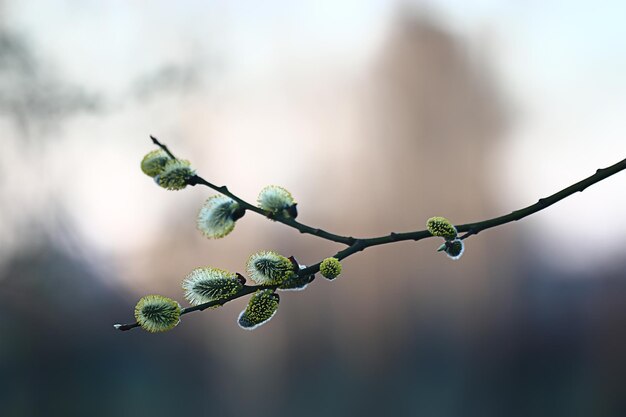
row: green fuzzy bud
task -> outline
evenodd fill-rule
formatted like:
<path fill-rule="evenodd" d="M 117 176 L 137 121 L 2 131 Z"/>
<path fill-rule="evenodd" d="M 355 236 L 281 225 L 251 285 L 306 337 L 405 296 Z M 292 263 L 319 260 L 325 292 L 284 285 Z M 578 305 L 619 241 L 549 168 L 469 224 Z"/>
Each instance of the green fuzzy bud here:
<path fill-rule="evenodd" d="M 141 168 L 144 173 L 150 177 L 154 177 L 162 172 L 167 162 L 171 159 L 163 149 L 157 149 L 152 151 L 145 155 L 141 163 Z"/>
<path fill-rule="evenodd" d="M 280 216 L 288 218 L 296 218 L 297 214 L 296 203 L 290 192 L 279 186 L 271 185 L 264 188 L 260 193 L 257 200 L 260 208 L 268 212 L 270 216 Z"/>
<path fill-rule="evenodd" d="M 222 195 L 214 195 L 207 199 L 199 212 L 197 220 L 197 227 L 206 237 L 214 239 L 222 238 L 227 235 L 234 229 L 236 220 L 243 216 L 246 210 L 241 210 L 239 204 L 232 199 Z"/>
<path fill-rule="evenodd" d="M 339 276 L 342 270 L 342 266 L 340 262 L 337 258 L 331 257 L 323 260 L 320 265 L 320 272 L 322 276 L 330 280 L 332 280 Z"/>
<path fill-rule="evenodd" d="M 248 330 L 252 330 L 269 321 L 276 314 L 279 304 L 279 295 L 272 290 L 260 290 L 252 295 L 245 310 L 241 312 L 238 318 L 238 323 L 241 328 Z"/>
<path fill-rule="evenodd" d="M 450 221 L 443 217 L 433 217 L 427 220 L 427 228 L 430 233 L 434 236 L 442 237 L 447 240 L 451 240 L 456 238 L 457 234 L 456 228 L 452 225 Z"/>
<path fill-rule="evenodd" d="M 453 239 L 455 240 L 445 242 L 445 248 L 444 250 L 447 256 L 452 259 L 455 260 L 459 259 L 463 254 L 464 252 L 464 244 L 462 240 L 458 239 Z"/>
<path fill-rule="evenodd" d="M 314 275 L 300 275 L 293 271 L 289 278 L 286 279 L 278 288 L 279 290 L 288 291 L 300 291 L 305 289 L 314 279 Z M 307 267 L 304 265 L 299 265 L 299 269 L 302 270 Z"/>
<path fill-rule="evenodd" d="M 166 297 L 158 295 L 147 295 L 139 300 L 135 308 L 135 317 L 140 326 L 145 330 L 152 333 L 168 331 L 174 327 L 180 322 L 181 308 L 178 302 Z"/>
<path fill-rule="evenodd" d="M 195 268 L 183 281 L 182 287 L 185 291 L 185 298 L 193 305 L 197 305 L 213 301 L 222 300 L 234 295 L 243 289 L 243 284 L 236 273 L 232 273 L 224 270 L 209 267 Z"/>
<path fill-rule="evenodd" d="M 190 164 L 187 160 L 170 159 L 165 165 L 162 172 L 156 176 L 154 178 L 158 185 L 169 190 L 179 190 L 185 188 L 189 179 L 195 175 L 195 171 L 190 168 Z"/>
<path fill-rule="evenodd" d="M 248 260 L 246 268 L 249 275 L 257 284 L 264 285 L 271 285 L 280 284 L 290 277 L 294 271 L 294 266 L 289 259 L 272 251 L 264 251 L 252 254 Z"/>

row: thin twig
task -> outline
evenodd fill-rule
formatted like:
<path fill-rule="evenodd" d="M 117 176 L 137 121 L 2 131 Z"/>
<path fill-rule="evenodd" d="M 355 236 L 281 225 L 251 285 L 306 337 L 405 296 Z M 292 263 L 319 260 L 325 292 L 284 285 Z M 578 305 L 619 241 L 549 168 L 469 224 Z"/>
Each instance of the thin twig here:
<path fill-rule="evenodd" d="M 177 158 L 171 153 L 171 152 L 166 145 L 162 144 L 157 138 L 151 135 L 150 136 L 150 137 L 153 143 L 159 147 L 164 151 L 165 151 L 170 158 L 175 159 Z"/>
<path fill-rule="evenodd" d="M 349 245 L 353 244 L 356 240 L 355 238 L 338 235 L 318 228 L 314 228 L 301 223 L 291 218 L 272 215 L 268 212 L 258 207 L 251 204 L 234 194 L 225 186 L 218 186 L 207 181 L 201 177 L 196 175 L 188 180 L 188 185 L 203 185 L 213 189 L 229 197 L 235 201 L 243 208 L 264 216 L 298 230 L 301 233 L 314 235 L 322 238 L 328 240 Z"/>
<path fill-rule="evenodd" d="M 607 178 L 621 171 L 626 169 L 626 159 L 606 168 L 599 169 L 592 175 L 547 197 L 539 199 L 536 203 L 524 208 L 514 211 L 509 214 L 474 223 L 463 224 L 456 226 L 457 231 L 464 234 L 460 239 L 465 239 L 485 230 L 523 219 L 550 206 Z M 368 238 L 356 238 L 338 235 L 304 225 L 292 219 L 282 218 L 276 218 L 275 220 L 294 228 L 303 233 L 312 234 L 331 241 L 346 244 L 348 247 L 336 253 L 334 257 L 341 260 L 370 247 L 408 240 L 417 241 L 432 237 L 429 231 L 423 230 L 400 233 L 393 232 L 384 236 Z M 181 314 L 185 314 L 195 311 L 201 311 L 207 308 L 226 303 L 252 293 L 260 289 L 274 289 L 278 286 L 246 286 L 237 293 L 224 300 L 214 301 L 183 309 Z M 230 197 L 246 209 L 267 216 L 265 211 L 248 203 L 230 192 L 225 186 L 218 187 L 198 176 L 194 176 L 190 185 L 200 184 L 207 186 Z M 299 276 L 313 275 L 319 272 L 321 261 L 297 272 Z M 138 323 L 123 324 L 114 326 L 123 331 L 138 327 Z M 173 157 L 169 150 L 152 136 L 152 141 Z"/>
<path fill-rule="evenodd" d="M 249 210 L 296 229 L 301 233 L 314 235 L 324 239 L 348 245 L 352 245 L 356 240 L 355 238 L 334 234 L 318 228 L 314 228 L 298 222 L 294 219 L 280 216 L 273 216 L 268 212 L 248 202 L 234 194 L 225 186 L 218 186 L 197 175 L 188 179 L 187 184 L 192 186 L 199 185 L 203 185 L 229 197 L 238 203 L 244 210 Z M 153 136 L 150 136 L 153 142 L 170 156 L 175 159 L 173 155 L 166 146 Z"/>

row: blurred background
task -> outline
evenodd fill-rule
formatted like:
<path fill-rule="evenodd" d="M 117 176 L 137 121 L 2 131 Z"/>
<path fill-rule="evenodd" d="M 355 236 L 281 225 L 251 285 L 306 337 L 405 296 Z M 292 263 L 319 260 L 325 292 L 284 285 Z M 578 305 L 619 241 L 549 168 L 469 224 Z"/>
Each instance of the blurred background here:
<path fill-rule="evenodd" d="M 318 278 L 305 292 L 283 293 L 280 310 L 272 321 L 252 333 L 239 329 L 235 320 L 247 301 L 242 298 L 219 309 L 188 315 L 174 331 L 155 335 L 140 330 L 118 333 L 111 325 L 132 320 L 134 304 L 144 294 L 159 293 L 184 302 L 179 282 L 195 267 L 208 265 L 243 272 L 248 255 L 259 250 L 275 250 L 309 265 L 335 253 L 342 247 L 248 213 L 225 240 L 207 241 L 195 228 L 196 211 L 212 191 L 194 186 L 174 193 L 159 188 L 138 169 L 142 156 L 153 148 L 147 135 L 159 136 L 178 156 L 191 160 L 199 174 L 253 202 L 263 185 L 281 184 L 297 197 L 301 222 L 346 235 L 367 236 L 422 229 L 428 216 L 443 215 L 461 224 L 505 214 L 554 192 L 626 157 L 626 3 L 619 1 L 354 1 L 59 1 L 0 1 L 0 416 L 162 416 L 175 414 L 227 416 L 626 416 L 626 260 L 621 240 L 626 238 L 626 174 L 620 173 L 532 217 L 469 238 L 463 259 L 454 262 L 435 252 L 438 241 L 407 242 L 368 249 L 345 260 L 343 276 L 332 282 Z"/>

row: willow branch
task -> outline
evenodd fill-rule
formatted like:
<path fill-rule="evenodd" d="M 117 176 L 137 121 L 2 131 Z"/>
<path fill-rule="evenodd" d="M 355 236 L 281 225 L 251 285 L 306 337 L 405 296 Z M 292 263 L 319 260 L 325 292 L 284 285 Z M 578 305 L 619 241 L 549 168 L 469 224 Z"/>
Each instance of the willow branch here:
<path fill-rule="evenodd" d="M 626 159 L 606 168 L 597 169 L 596 173 L 570 186 L 547 197 L 541 198 L 534 204 L 514 211 L 509 214 L 474 223 L 463 224 L 455 226 L 458 232 L 465 233 L 460 239 L 465 239 L 482 231 L 519 220 L 538 212 L 578 192 L 582 192 L 587 188 L 621 171 L 626 169 Z M 393 232 L 385 236 L 371 238 L 357 239 L 354 244 L 343 250 L 338 252 L 334 257 L 341 260 L 369 247 L 410 240 L 417 241 L 433 236 L 426 230 L 401 233 Z M 301 271 L 302 275 L 311 274 L 319 271 L 319 263 Z"/>
<path fill-rule="evenodd" d="M 151 135 L 150 134 L 150 139 L 151 139 L 153 143 L 163 150 L 170 158 L 175 159 L 177 159 L 176 158 L 168 148 L 167 146 L 163 144 L 155 137 Z"/>
<path fill-rule="evenodd" d="M 231 192 L 226 186 L 219 186 L 212 183 L 197 175 L 195 175 L 187 181 L 188 185 L 194 186 L 197 185 L 203 185 L 229 197 L 238 203 L 242 208 L 256 213 L 298 230 L 300 233 L 309 234 L 320 237 L 327 240 L 348 245 L 352 245 L 356 240 L 355 238 L 340 235 L 328 232 L 319 228 L 314 228 L 301 223 L 291 218 L 274 215 L 250 203 Z M 152 142 L 168 154 L 171 158 L 176 159 L 169 149 L 156 138 L 150 135 Z"/>
<path fill-rule="evenodd" d="M 244 287 L 237 293 L 225 299 L 213 301 L 191 307 L 183 308 L 181 311 L 181 316 L 196 311 L 202 311 L 210 307 L 221 306 L 228 302 L 256 292 L 257 290 L 268 289 L 276 289 L 279 285 L 269 285 L 265 286 L 261 285 L 252 286 L 244 285 Z M 134 323 L 124 324 L 117 324 L 113 326 L 120 331 L 126 331 L 134 328 L 139 327 L 139 323 L 135 322 Z"/>
<path fill-rule="evenodd" d="M 611 176 L 626 169 L 626 158 L 606 168 L 597 169 L 596 173 L 547 197 L 541 198 L 534 204 L 505 215 L 473 223 L 462 224 L 455 226 L 458 232 L 465 233 L 460 239 L 465 239 L 485 230 L 523 219 L 546 208 Z M 302 233 L 312 234 L 332 241 L 346 244 L 348 247 L 336 253 L 333 257 L 341 260 L 370 247 L 404 241 L 417 241 L 432 237 L 431 233 L 426 230 L 399 233 L 393 232 L 384 236 L 368 238 L 356 238 L 338 235 L 308 226 L 291 219 L 280 217 L 275 220 L 298 230 Z M 277 289 L 277 284 L 268 286 L 245 286 L 237 293 L 223 300 L 214 301 L 183 309 L 181 315 L 197 311 L 202 311 L 210 307 L 221 305 L 253 293 L 261 289 Z M 226 186 L 215 186 L 197 175 L 190 179 L 189 185 L 199 184 L 207 186 L 233 199 L 246 209 L 268 217 L 268 213 L 231 193 Z M 311 282 L 315 279 L 315 275 L 319 270 L 321 261 L 297 272 L 299 276 L 312 275 Z M 119 330 L 125 331 L 139 326 L 137 322 L 114 326 Z M 172 157 L 171 152 L 155 138 L 151 137 L 154 143 L 161 148 Z"/>
<path fill-rule="evenodd" d="M 481 222 L 464 224 L 457 227 L 460 232 L 467 232 L 461 239 L 477 234 L 481 231 L 515 221 L 517 221 L 542 210 L 578 192 L 582 192 L 587 188 L 625 169 L 626 169 L 626 159 L 608 167 L 597 169 L 595 174 L 588 177 L 566 188 L 547 197 L 539 199 L 536 203 L 524 208 L 514 211 L 509 214 L 498 217 Z"/>
<path fill-rule="evenodd" d="M 189 179 L 188 185 L 204 185 L 229 197 L 238 203 L 243 208 L 254 212 L 281 223 L 298 230 L 301 233 L 314 235 L 327 240 L 350 245 L 354 243 L 356 239 L 352 237 L 343 236 L 325 231 L 319 228 L 314 228 L 299 222 L 294 219 L 280 216 L 274 216 L 270 213 L 258 207 L 251 204 L 234 194 L 225 186 L 218 186 L 207 181 L 203 178 L 197 175 Z"/>

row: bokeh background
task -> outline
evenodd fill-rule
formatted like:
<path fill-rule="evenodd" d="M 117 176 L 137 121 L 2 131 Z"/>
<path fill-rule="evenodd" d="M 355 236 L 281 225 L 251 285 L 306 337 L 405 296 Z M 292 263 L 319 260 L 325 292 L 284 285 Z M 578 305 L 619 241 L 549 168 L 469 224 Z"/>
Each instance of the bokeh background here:
<path fill-rule="evenodd" d="M 196 212 L 212 191 L 196 187 L 177 192 L 163 191 L 139 170 L 140 158 L 152 148 L 147 135 L 159 136 L 177 154 L 190 160 L 201 175 L 253 202 L 262 186 L 280 183 L 298 199 L 301 222 L 348 235 L 366 236 L 421 229 L 429 216 L 443 215 L 460 224 L 497 216 L 529 204 L 626 157 L 626 5 L 620 1 L 310 1 L 0 1 L 0 416 L 159 416 L 164 415 L 265 416 L 626 416 L 626 251 L 626 173 L 619 174 L 525 220 L 484 232 L 467 241 L 466 255 L 456 263 L 434 252 L 439 243 L 432 240 L 373 248 L 345 260 L 343 276 L 333 282 L 319 279 L 304 292 L 284 293 L 277 317 L 254 332 L 243 331 L 234 323 L 246 300 L 236 300 L 220 309 L 191 314 L 171 333 L 116 332 L 113 323 L 132 321 L 133 306 L 143 294 L 158 293 L 183 301 L 180 280 L 196 266 L 210 265 L 241 272 L 248 256 L 259 249 L 272 249 L 311 265 L 342 247 L 248 214 L 225 240 L 208 241 L 195 228 Z"/>

